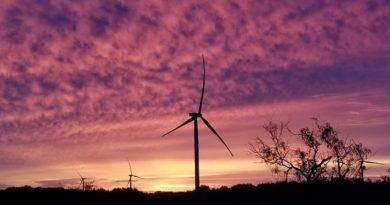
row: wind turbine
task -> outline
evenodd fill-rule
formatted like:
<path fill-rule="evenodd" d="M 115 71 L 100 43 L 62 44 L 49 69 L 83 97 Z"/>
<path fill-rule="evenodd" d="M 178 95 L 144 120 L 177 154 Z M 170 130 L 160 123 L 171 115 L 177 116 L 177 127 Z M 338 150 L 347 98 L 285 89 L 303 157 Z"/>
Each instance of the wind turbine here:
<path fill-rule="evenodd" d="M 364 181 L 364 171 L 366 168 L 366 166 L 364 166 L 364 163 L 374 164 L 383 165 L 385 164 L 377 162 L 362 160 L 359 161 L 358 175 L 361 181 Z"/>
<path fill-rule="evenodd" d="M 79 176 L 81 180 L 79 186 L 79 187 L 82 186 L 82 190 L 85 191 L 85 179 L 90 179 L 88 178 L 81 177 L 83 176 L 77 171 L 76 171 Z"/>
<path fill-rule="evenodd" d="M 194 122 L 194 147 L 195 169 L 195 190 L 198 190 L 200 186 L 199 173 L 199 152 L 198 131 L 198 118 L 200 118 L 205 124 L 217 137 L 224 145 L 232 156 L 233 156 L 233 154 L 227 145 L 220 136 L 217 132 L 211 125 L 202 115 L 202 106 L 205 88 L 205 62 L 204 57 L 202 54 L 203 64 L 203 83 L 202 90 L 199 107 L 198 112 L 189 113 L 190 118 L 172 130 L 164 134 L 163 136 L 165 136 L 171 133 L 187 124 L 191 122 Z"/>
<path fill-rule="evenodd" d="M 129 166 L 130 174 L 127 176 L 129 176 L 129 180 L 126 186 L 127 187 L 128 185 L 131 190 L 132 188 L 132 181 L 133 183 L 132 177 L 135 177 L 140 179 L 142 178 L 136 175 L 133 175 L 131 165 L 129 160 L 127 157 L 127 159 Z"/>

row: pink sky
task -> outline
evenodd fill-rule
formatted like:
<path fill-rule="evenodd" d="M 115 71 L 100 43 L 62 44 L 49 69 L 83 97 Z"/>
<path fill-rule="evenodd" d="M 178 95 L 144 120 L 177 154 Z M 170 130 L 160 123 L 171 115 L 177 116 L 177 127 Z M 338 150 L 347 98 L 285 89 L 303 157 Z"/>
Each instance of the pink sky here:
<path fill-rule="evenodd" d="M 264 164 L 258 163 L 248 150 L 248 142 L 257 136 L 264 136 L 262 126 L 269 120 L 290 121 L 293 130 L 312 125 L 311 117 L 317 117 L 322 122 L 331 122 L 344 136 L 362 142 L 374 151 L 371 160 L 383 162 L 383 166 L 370 166 L 366 176 L 377 177 L 385 174 L 390 165 L 390 98 L 388 94 L 390 86 L 390 3 L 381 0 L 335 1 L 197 1 L 109 1 L 104 0 L 82 1 L 43 0 L 25 1 L 0 1 L 0 187 L 26 185 L 75 187 L 79 181 L 76 169 L 86 177 L 94 177 L 97 186 L 107 188 L 126 186 L 128 170 L 126 156 L 131 160 L 135 174 L 146 178 L 135 182 L 134 186 L 144 191 L 169 190 L 187 190 L 193 188 L 193 127 L 189 125 L 166 137 L 160 136 L 188 118 L 188 113 L 197 110 L 201 89 L 201 54 L 205 55 L 207 66 L 207 78 L 203 112 L 235 154 L 233 159 L 217 138 L 200 122 L 201 183 L 215 187 L 240 183 L 256 183 L 280 180 Z"/>

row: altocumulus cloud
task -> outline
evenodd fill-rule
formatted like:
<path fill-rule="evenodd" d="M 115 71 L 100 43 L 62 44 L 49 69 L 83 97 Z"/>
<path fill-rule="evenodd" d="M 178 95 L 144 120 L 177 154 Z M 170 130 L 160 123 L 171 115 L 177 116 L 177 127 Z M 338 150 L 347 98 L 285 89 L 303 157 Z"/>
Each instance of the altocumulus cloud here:
<path fill-rule="evenodd" d="M 342 94 L 365 90 L 382 92 L 390 87 L 389 79 L 390 74 L 388 54 L 390 50 L 390 2 L 382 0 L 335 1 L 331 0 L 299 1 L 170 1 L 160 2 L 105 0 L 79 1 L 51 0 L 34 0 L 28 1 L 0 1 L 0 145 L 5 155 L 16 158 L 12 150 L 22 150 L 19 144 L 46 144 L 61 143 L 65 146 L 76 146 L 77 142 L 106 142 L 109 130 L 114 131 L 116 139 L 125 139 L 125 135 L 120 133 L 126 128 L 107 125 L 105 131 L 101 131 L 98 126 L 89 125 L 87 130 L 80 127 L 89 123 L 122 122 L 126 120 L 134 120 L 186 112 L 198 102 L 201 77 L 201 54 L 205 54 L 208 71 L 205 109 L 220 107 L 228 109 L 237 106 L 275 101 L 280 102 L 331 93 Z M 14 146 L 5 150 L 6 145 Z"/>

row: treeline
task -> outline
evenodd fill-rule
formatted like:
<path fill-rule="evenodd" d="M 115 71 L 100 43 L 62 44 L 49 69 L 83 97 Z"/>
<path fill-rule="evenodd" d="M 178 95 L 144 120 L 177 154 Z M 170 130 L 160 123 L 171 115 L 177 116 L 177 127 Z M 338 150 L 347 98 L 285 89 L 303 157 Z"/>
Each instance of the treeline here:
<path fill-rule="evenodd" d="M 0 190 L 0 204 L 4 205 L 23 204 L 45 205 L 50 204 L 63 205 L 68 204 L 79 205 L 92 204 L 90 205 L 112 204 L 116 205 L 127 204 L 175 205 L 212 204 L 275 204 L 351 204 L 372 204 L 381 205 L 388 204 L 388 198 L 390 191 L 390 182 L 378 182 L 323 181 L 309 183 L 305 182 L 299 183 L 295 182 L 252 185 L 246 184 L 237 185 L 230 188 L 224 187 L 213 189 L 203 186 L 198 191 L 178 192 L 164 192 L 146 193 L 131 189 L 115 189 L 111 191 L 102 190 L 84 191 L 70 189 L 56 188 L 33 188 L 29 187 L 13 188 L 9 188 L 5 190 Z"/>

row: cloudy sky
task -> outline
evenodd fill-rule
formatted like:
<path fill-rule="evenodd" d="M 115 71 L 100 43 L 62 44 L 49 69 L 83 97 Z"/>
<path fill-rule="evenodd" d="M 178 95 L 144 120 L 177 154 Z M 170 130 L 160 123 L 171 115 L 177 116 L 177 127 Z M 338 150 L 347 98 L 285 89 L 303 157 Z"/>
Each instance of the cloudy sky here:
<path fill-rule="evenodd" d="M 59 0 L 1 0 L 0 5 L 0 187 L 25 185 L 77 187 L 79 181 L 76 170 L 86 177 L 93 177 L 98 186 L 108 188 L 125 186 L 128 172 L 126 157 L 130 158 L 135 174 L 146 178 L 135 182 L 135 186 L 144 191 L 163 190 L 187 190 L 193 188 L 193 128 L 189 125 L 164 138 L 160 136 L 188 118 L 188 113 L 196 111 L 200 98 L 202 74 L 202 53 L 206 58 L 207 78 L 203 112 L 236 155 L 232 158 L 220 142 L 200 123 L 201 183 L 215 187 L 240 183 L 256 183 L 279 180 L 265 165 L 257 163 L 255 158 L 249 154 L 248 144 L 254 137 L 265 135 L 261 126 L 271 120 L 289 121 L 293 129 L 312 125 L 311 117 L 317 117 L 322 122 L 331 122 L 343 136 L 362 142 L 373 150 L 372 160 L 384 162 L 386 166 L 370 166 L 367 175 L 377 177 L 385 174 L 390 165 L 390 39 L 390 0 L 315 0 L 191 1 Z"/>

